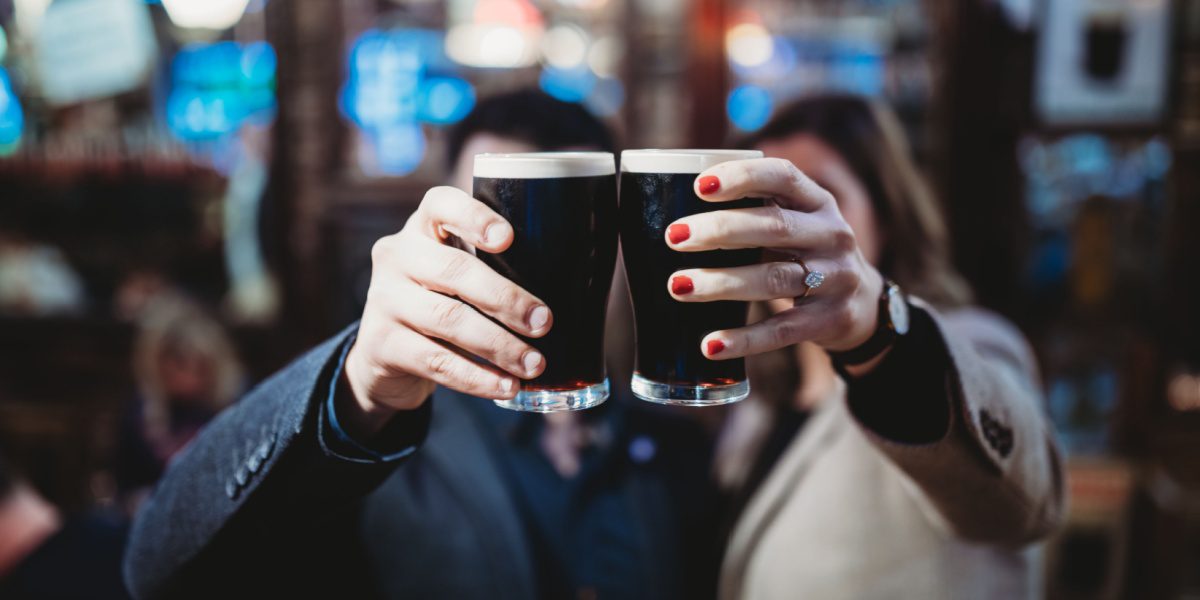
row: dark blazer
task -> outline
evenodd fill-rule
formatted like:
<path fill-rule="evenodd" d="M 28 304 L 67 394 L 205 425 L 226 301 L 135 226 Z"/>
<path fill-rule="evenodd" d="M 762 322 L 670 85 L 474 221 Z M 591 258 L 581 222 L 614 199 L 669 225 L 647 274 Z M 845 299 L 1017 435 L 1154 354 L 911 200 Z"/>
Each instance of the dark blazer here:
<path fill-rule="evenodd" d="M 497 459 L 508 450 L 502 438 L 487 426 L 486 410 L 500 410 L 489 402 L 440 389 L 412 421 L 426 421 L 394 435 L 411 437 L 421 448 L 400 463 L 355 463 L 330 453 L 317 436 L 331 374 L 351 328 L 309 352 L 217 417 L 175 461 L 136 519 L 124 564 L 126 580 L 135 597 L 309 596 L 411 598 L 534 598 L 539 594 L 531 543 Z M 665 598 L 711 594 L 715 573 L 707 508 L 707 447 L 696 429 L 639 407 L 628 412 L 625 437 L 651 435 L 663 441 L 654 460 L 625 469 L 619 483 L 642 536 L 639 553 L 644 569 L 644 598 Z M 695 577 L 690 567 L 701 566 L 705 576 Z M 681 576 L 684 563 L 689 563 L 689 579 Z"/>

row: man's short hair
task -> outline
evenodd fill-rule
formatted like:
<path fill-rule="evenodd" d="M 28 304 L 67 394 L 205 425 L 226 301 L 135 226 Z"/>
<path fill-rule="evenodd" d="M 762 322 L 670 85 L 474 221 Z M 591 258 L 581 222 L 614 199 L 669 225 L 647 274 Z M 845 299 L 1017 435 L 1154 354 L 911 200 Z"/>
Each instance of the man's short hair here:
<path fill-rule="evenodd" d="M 586 147 L 616 153 L 616 147 L 613 134 L 605 124 L 581 105 L 560 100 L 536 90 L 520 90 L 490 97 L 479 102 L 470 114 L 450 130 L 446 158 L 448 168 L 454 169 L 467 142 L 473 135 L 487 133 L 528 143 L 540 150 L 547 151 L 575 147 Z"/>

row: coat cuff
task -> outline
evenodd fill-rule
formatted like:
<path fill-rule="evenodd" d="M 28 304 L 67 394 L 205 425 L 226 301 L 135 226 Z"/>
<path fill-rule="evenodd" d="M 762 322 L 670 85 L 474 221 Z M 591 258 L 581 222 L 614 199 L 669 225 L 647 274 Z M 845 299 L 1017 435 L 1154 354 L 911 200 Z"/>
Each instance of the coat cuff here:
<path fill-rule="evenodd" d="M 357 337 L 353 333 L 344 341 L 329 382 L 326 400 L 318 407 L 318 439 L 321 449 L 327 456 L 349 462 L 364 464 L 382 464 L 398 461 L 412 454 L 424 441 L 429 431 L 432 414 L 431 399 L 427 399 L 419 408 L 409 411 L 402 411 L 395 415 L 383 429 L 370 440 L 358 441 L 343 429 L 337 414 L 337 398 L 348 391 L 340 383 L 347 356 Z"/>
<path fill-rule="evenodd" d="M 942 440 L 949 434 L 952 421 L 952 403 L 945 389 L 952 370 L 950 359 L 941 335 L 928 312 L 917 306 L 911 309 L 911 328 L 907 334 L 900 337 L 882 362 L 868 374 L 861 377 L 847 377 L 849 410 L 862 426 L 881 438 L 892 442 L 913 445 L 931 444 Z"/>

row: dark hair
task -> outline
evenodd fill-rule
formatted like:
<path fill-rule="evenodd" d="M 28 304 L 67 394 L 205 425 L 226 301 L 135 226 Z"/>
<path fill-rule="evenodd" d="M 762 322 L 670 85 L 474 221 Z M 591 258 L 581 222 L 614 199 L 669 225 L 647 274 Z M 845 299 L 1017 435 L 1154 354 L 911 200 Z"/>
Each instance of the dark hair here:
<path fill-rule="evenodd" d="M 950 240 L 942 209 L 912 161 L 901 124 L 892 111 L 883 104 L 848 94 L 829 94 L 802 98 L 784 107 L 760 130 L 741 142 L 745 148 L 802 134 L 812 135 L 829 145 L 847 164 L 867 190 L 884 237 L 880 271 L 900 284 L 904 289 L 938 305 L 953 306 L 970 302 L 971 294 L 968 284 L 954 269 L 950 254 Z"/>
<path fill-rule="evenodd" d="M 605 124 L 579 104 L 562 101 L 539 91 L 526 89 L 493 96 L 481 101 L 470 114 L 450 130 L 446 153 L 447 167 L 453 168 L 470 137 L 480 133 L 488 133 L 529 143 L 541 150 L 554 150 L 577 146 L 596 148 L 605 151 L 616 152 L 613 134 Z"/>

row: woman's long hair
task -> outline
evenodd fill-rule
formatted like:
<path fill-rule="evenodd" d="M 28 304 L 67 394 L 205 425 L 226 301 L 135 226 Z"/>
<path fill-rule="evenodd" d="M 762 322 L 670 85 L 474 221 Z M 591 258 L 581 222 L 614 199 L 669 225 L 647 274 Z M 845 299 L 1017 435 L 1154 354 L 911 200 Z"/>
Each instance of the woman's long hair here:
<path fill-rule="evenodd" d="M 941 208 L 913 162 L 901 124 L 892 111 L 883 104 L 852 95 L 836 94 L 802 98 L 784 107 L 766 126 L 742 143 L 743 147 L 752 147 L 767 141 L 776 141 L 802 134 L 816 137 L 836 151 L 863 184 L 869 195 L 883 239 L 879 270 L 910 293 L 941 307 L 954 307 L 970 302 L 972 296 L 968 284 L 955 270 L 951 258 L 949 234 Z"/>
<path fill-rule="evenodd" d="M 197 357 L 212 369 L 212 385 L 201 398 L 194 399 L 202 404 L 191 408 L 205 410 L 214 415 L 236 400 L 243 383 L 244 373 L 232 342 L 222 326 L 199 306 L 179 295 L 167 292 L 152 300 L 138 320 L 138 331 L 134 346 L 133 368 L 143 405 L 144 433 L 151 444 L 167 445 L 172 432 L 171 400 L 161 375 L 160 364 L 164 357 L 186 355 Z"/>
<path fill-rule="evenodd" d="M 769 141 L 780 141 L 798 135 L 812 135 L 829 146 L 844 160 L 868 192 L 883 239 L 878 267 L 882 274 L 898 283 L 905 291 L 942 308 L 954 308 L 971 302 L 972 295 L 968 284 L 955 269 L 951 257 L 949 233 L 940 207 L 912 160 L 902 127 L 895 115 L 882 104 L 851 95 L 838 94 L 805 97 L 782 108 L 763 129 L 741 142 L 741 147 L 754 147 Z M 743 422 L 726 430 L 716 471 L 723 486 L 738 487 L 746 475 L 745 462 L 757 454 L 760 436 L 772 420 L 771 412 L 795 406 L 802 379 L 794 348 L 786 348 L 747 358 L 747 369 L 754 384 L 755 402 L 747 402 L 734 412 Z M 765 303 L 752 303 L 750 320 L 754 322 L 770 315 Z"/>

